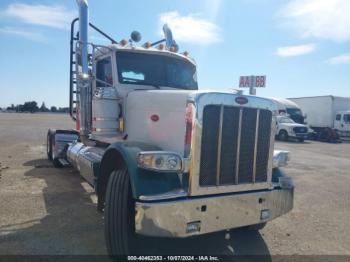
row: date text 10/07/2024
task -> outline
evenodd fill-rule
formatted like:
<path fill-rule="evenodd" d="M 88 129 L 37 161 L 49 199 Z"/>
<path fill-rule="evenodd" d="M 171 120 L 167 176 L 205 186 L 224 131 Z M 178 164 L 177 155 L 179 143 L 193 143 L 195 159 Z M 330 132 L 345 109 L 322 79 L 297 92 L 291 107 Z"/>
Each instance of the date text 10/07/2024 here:
<path fill-rule="evenodd" d="M 210 256 L 205 255 L 201 256 L 129 256 L 127 257 L 128 261 L 220 261 L 219 257 L 215 256 Z"/>

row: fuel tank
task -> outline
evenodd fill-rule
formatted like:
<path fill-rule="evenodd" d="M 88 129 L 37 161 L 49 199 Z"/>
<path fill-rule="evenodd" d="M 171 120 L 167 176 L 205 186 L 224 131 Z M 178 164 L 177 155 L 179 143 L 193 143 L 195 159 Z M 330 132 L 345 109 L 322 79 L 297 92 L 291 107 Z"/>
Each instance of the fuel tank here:
<path fill-rule="evenodd" d="M 86 146 L 82 143 L 78 142 L 70 145 L 67 150 L 67 159 L 70 164 L 76 169 L 80 172 L 81 176 L 83 176 L 90 185 L 94 186 L 99 171 L 99 167 L 105 148 L 98 147 L 94 146 L 95 147 Z"/>

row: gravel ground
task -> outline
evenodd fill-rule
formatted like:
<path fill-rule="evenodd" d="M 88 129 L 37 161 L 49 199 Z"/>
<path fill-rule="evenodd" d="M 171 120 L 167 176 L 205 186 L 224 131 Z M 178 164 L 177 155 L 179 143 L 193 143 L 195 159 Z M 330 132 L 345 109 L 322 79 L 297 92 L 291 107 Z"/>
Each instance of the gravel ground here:
<path fill-rule="evenodd" d="M 56 169 L 46 160 L 45 145 L 47 128 L 73 128 L 73 123 L 68 116 L 59 114 L 0 114 L 0 254 L 106 254 L 103 231 L 103 218 L 95 209 L 96 198 L 93 191 L 75 171 L 69 168 Z M 277 142 L 275 148 L 290 150 L 292 158 L 289 166 L 285 169 L 294 180 L 296 186 L 294 208 L 291 212 L 269 223 L 260 233 L 235 230 L 227 240 L 222 232 L 210 235 L 181 240 L 161 239 L 149 239 L 144 249 L 146 253 L 157 254 L 233 254 L 310 255 L 350 255 L 350 143 L 333 144 L 314 142 L 297 143 L 291 142 L 285 143 Z"/>

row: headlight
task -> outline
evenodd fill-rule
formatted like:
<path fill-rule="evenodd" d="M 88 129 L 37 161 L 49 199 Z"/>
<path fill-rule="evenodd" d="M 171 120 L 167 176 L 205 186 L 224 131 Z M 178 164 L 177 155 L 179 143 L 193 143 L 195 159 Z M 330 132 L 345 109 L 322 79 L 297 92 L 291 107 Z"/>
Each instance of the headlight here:
<path fill-rule="evenodd" d="M 162 171 L 169 172 L 178 172 L 182 171 L 182 158 L 177 154 L 172 152 L 154 151 L 149 151 L 145 152 L 140 152 L 137 157 L 137 161 L 138 165 L 140 168 L 152 170 L 162 172 Z"/>
<path fill-rule="evenodd" d="M 286 166 L 289 160 L 290 160 L 289 151 L 275 150 L 274 149 L 273 160 L 273 168 L 281 167 Z"/>

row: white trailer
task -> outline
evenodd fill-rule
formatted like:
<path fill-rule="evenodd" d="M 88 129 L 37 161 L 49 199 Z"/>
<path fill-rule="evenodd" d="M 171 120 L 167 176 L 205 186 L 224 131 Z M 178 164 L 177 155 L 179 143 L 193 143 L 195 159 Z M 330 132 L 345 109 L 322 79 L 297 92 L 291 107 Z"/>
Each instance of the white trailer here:
<path fill-rule="evenodd" d="M 301 97 L 299 98 L 288 98 L 298 104 L 302 110 L 307 116 L 307 121 L 308 125 L 316 131 L 323 130 L 327 128 L 334 129 L 338 132 L 339 136 L 346 137 L 350 137 L 350 97 L 340 97 L 328 95 L 328 96 Z"/>

